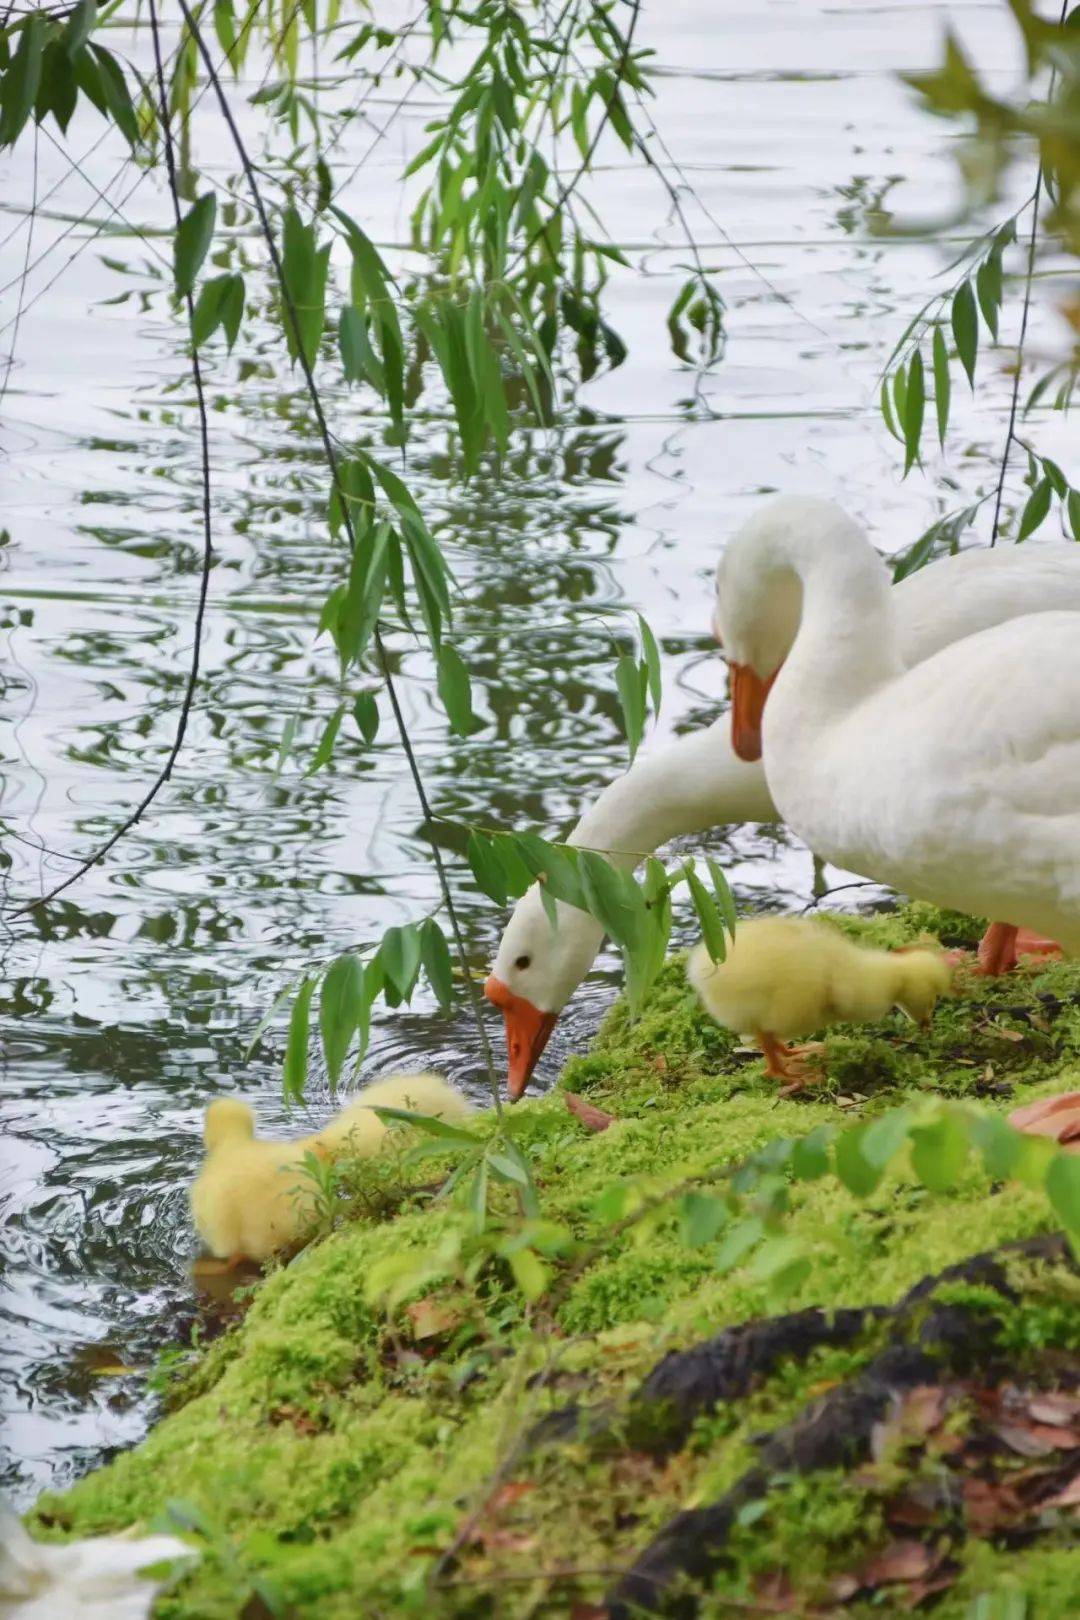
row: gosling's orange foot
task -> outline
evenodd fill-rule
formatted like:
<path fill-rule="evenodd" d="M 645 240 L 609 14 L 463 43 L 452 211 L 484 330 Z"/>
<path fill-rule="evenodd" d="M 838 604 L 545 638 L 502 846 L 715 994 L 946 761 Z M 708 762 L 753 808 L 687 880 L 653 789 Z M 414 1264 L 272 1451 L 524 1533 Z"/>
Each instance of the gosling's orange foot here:
<path fill-rule="evenodd" d="M 198 1278 L 223 1276 L 246 1268 L 258 1266 L 258 1262 L 243 1252 L 237 1252 L 227 1257 L 201 1256 L 192 1263 L 192 1274 Z"/>
<path fill-rule="evenodd" d="M 812 1080 L 820 1077 L 820 1062 L 815 1061 L 825 1049 L 822 1043 L 809 1043 L 798 1046 L 789 1046 L 765 1032 L 755 1032 L 755 1037 L 765 1056 L 765 1072 L 770 1077 L 784 1080 L 789 1083 L 781 1089 L 780 1095 L 784 1096 L 793 1094 L 801 1090 Z"/>

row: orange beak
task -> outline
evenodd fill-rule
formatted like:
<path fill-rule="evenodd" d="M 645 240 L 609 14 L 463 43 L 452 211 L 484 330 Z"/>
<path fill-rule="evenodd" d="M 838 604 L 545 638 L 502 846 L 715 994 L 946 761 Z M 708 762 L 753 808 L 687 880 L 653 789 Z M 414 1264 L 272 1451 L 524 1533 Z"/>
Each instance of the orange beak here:
<path fill-rule="evenodd" d="M 731 662 L 729 666 L 730 678 L 732 724 L 732 740 L 735 753 L 744 762 L 758 761 L 762 755 L 762 720 L 766 700 L 778 670 L 765 681 L 748 665 Z"/>
<path fill-rule="evenodd" d="M 484 993 L 488 1000 L 503 1011 L 508 1055 L 507 1095 L 512 1103 L 518 1101 L 524 1093 L 535 1067 L 547 1044 L 558 1017 L 558 1013 L 541 1011 L 526 999 L 514 993 L 492 973 L 485 982 Z"/>

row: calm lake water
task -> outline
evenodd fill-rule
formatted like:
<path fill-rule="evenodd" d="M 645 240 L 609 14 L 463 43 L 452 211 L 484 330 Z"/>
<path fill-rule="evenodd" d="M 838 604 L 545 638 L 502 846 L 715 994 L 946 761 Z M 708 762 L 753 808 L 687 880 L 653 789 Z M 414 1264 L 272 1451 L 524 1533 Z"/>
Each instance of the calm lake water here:
<path fill-rule="evenodd" d="M 223 1091 L 243 1092 L 267 1131 L 320 1123 L 331 1105 L 317 1073 L 300 1121 L 281 1104 L 279 1029 L 246 1064 L 243 1051 L 262 1012 L 297 969 L 428 911 L 438 899 L 414 796 L 387 722 L 373 750 L 344 738 L 328 770 L 302 774 L 338 689 L 313 621 L 342 560 L 323 523 L 327 481 L 302 392 L 256 319 L 228 361 L 216 345 L 209 360 L 216 549 L 201 682 L 189 737 L 170 786 L 104 865 L 31 920 L 9 912 L 52 884 L 136 802 L 168 750 L 189 656 L 201 541 L 197 423 L 180 328 L 170 313 L 166 197 L 95 118 L 79 115 L 63 153 L 45 130 L 0 161 L 0 387 L 0 508 L 2 587 L 2 1040 L 4 1272 L 0 1319 L 6 1485 L 23 1501 L 140 1438 L 153 1412 L 144 1371 L 196 1314 L 187 1269 L 195 1247 L 185 1207 L 205 1102 Z M 836 495 L 891 552 L 990 482 L 1004 433 L 1008 354 L 990 356 L 976 407 L 963 404 L 947 458 L 901 484 L 898 456 L 877 415 L 875 381 L 885 356 L 960 244 L 873 233 L 883 212 L 913 225 L 946 217 L 956 199 L 950 129 L 920 114 L 896 73 L 933 63 L 947 18 L 1002 84 L 1016 74 L 1020 50 L 1003 4 L 885 0 L 645 0 L 638 37 L 657 52 L 655 117 L 693 230 L 728 305 L 724 358 L 701 381 L 669 351 L 664 317 L 690 256 L 658 177 L 607 138 L 589 191 L 634 268 L 614 275 L 610 310 L 631 351 L 624 366 L 584 387 L 551 431 L 520 424 L 504 462 L 463 483 L 443 398 L 431 391 L 408 460 L 461 583 L 457 642 L 470 660 L 484 729 L 466 745 L 447 735 L 425 655 L 397 643 L 411 733 L 439 816 L 564 833 L 584 803 L 625 765 L 608 632 L 596 609 L 640 605 L 664 642 L 664 736 L 707 723 L 724 697 L 724 674 L 707 637 L 712 574 L 724 537 L 772 490 Z M 340 199 L 400 264 L 411 193 L 398 178 L 436 104 L 406 77 L 369 92 L 346 79 L 323 89 L 327 108 L 363 105 L 333 152 Z M 429 1063 L 481 1097 L 477 1040 L 466 1015 L 442 1016 L 423 998 L 381 1019 L 364 1074 Z M 803 905 L 811 895 L 811 857 L 782 835 L 747 827 L 712 838 L 744 904 Z M 587 1041 L 618 980 L 608 955 L 569 1008 L 539 1072 L 543 1084 Z M 504 921 L 455 855 L 450 869 L 475 968 L 486 968 Z M 223 127 L 206 97 L 193 118 L 193 158 L 205 177 L 240 195 Z M 1038 280 L 1030 353 L 1055 357 L 1063 340 L 1051 265 Z M 336 431 L 378 442 L 383 426 L 360 391 L 329 398 Z M 1071 470 L 1064 426 L 1038 415 L 1029 430 Z M 285 721 L 299 715 L 297 752 L 279 777 L 273 767 Z M 147 36 L 120 28 L 114 46 L 145 66 Z M 242 209 L 233 226 L 253 267 L 262 259 Z M 1013 295 L 1002 336 L 1017 326 Z"/>

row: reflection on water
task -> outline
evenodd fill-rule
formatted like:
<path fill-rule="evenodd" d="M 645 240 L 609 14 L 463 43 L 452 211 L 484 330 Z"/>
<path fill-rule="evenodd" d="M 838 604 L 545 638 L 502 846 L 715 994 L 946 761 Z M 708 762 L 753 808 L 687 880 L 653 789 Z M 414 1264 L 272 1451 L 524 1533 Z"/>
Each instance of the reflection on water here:
<path fill-rule="evenodd" d="M 898 482 L 896 457 L 873 411 L 875 374 L 945 254 L 919 238 L 882 241 L 871 234 L 884 212 L 926 217 L 947 207 L 953 176 L 938 127 L 914 113 L 893 74 L 932 59 L 942 8 L 912 0 L 776 0 L 720 8 L 689 0 L 677 7 L 645 7 L 642 27 L 662 66 L 654 117 L 700 202 L 686 205 L 728 307 L 724 360 L 699 383 L 668 351 L 664 319 L 686 252 L 655 177 L 612 145 L 594 184 L 606 221 L 636 264 L 611 284 L 613 319 L 631 347 L 626 366 L 593 380 L 554 430 L 520 424 L 509 453 L 464 485 L 442 401 L 428 394 L 408 459 L 460 583 L 456 643 L 469 659 L 485 729 L 466 745 L 449 736 L 433 700 L 432 668 L 404 634 L 391 637 L 410 727 L 449 852 L 460 855 L 463 823 L 534 825 L 558 834 L 625 759 L 611 677 L 610 611 L 640 605 L 664 641 L 666 689 L 663 735 L 710 721 L 724 685 L 707 637 L 709 585 L 720 542 L 763 492 L 780 488 L 837 493 L 888 550 L 907 544 L 940 508 L 933 481 Z M 230 361 L 210 359 L 216 553 L 201 686 L 187 744 L 169 788 L 109 861 L 47 909 L 5 924 L 0 940 L 4 1103 L 2 1344 L 5 1478 L 24 1498 L 49 1479 L 64 1481 L 143 1432 L 150 1409 L 145 1369 L 195 1319 L 186 1200 L 204 1103 L 220 1090 L 243 1089 L 270 1133 L 320 1122 L 330 1105 L 317 1075 L 300 1119 L 279 1098 L 280 1035 L 271 1035 L 245 1067 L 241 1056 L 258 1016 L 294 970 L 430 909 L 437 897 L 415 801 L 387 724 L 371 749 L 344 734 L 330 768 L 304 775 L 316 736 L 339 699 L 333 667 L 312 626 L 341 554 L 324 530 L 326 479 L 302 394 L 256 322 Z M 44 138 L 39 144 L 33 268 L 0 417 L 4 655 L 0 704 L 4 889 L 10 905 L 55 883 L 138 799 L 167 751 L 187 666 L 201 543 L 195 410 L 156 238 L 120 233 L 104 242 L 70 222 L 101 203 Z M 443 1016 L 421 999 L 378 1024 L 366 1074 L 424 1061 L 482 1096 L 477 1043 L 465 1013 Z M 810 897 L 811 859 L 778 831 L 743 828 L 712 837 L 744 903 L 778 905 Z M 396 179 L 432 108 L 408 105 L 344 199 L 380 242 L 401 240 L 408 211 Z M 4 162 L 0 227 L 0 349 L 10 346 L 34 180 L 27 150 Z M 86 172 L 141 230 L 167 221 L 167 200 L 125 167 L 119 145 L 77 121 L 71 133 Z M 593 1031 L 617 980 L 608 954 L 560 1023 L 539 1071 L 544 1084 Z M 963 491 L 980 489 L 1001 434 L 1001 414 L 984 393 L 956 439 L 949 475 Z M 455 858 L 451 871 L 475 968 L 485 969 L 503 922 Z M 980 61 L 1008 71 L 1016 44 L 993 4 L 949 6 Z M 196 115 L 194 160 L 219 183 L 233 182 L 210 108 Z M 383 429 L 356 393 L 329 401 L 339 434 L 378 443 Z M 370 142 L 370 131 L 351 127 L 334 153 L 340 185 Z M 273 774 L 283 724 L 298 716 L 295 759 Z M 238 254 L 259 265 L 242 209 L 233 210 Z M 1043 448 L 1069 465 L 1066 449 L 1042 426 Z M 1034 342 L 1053 327 L 1037 310 Z"/>

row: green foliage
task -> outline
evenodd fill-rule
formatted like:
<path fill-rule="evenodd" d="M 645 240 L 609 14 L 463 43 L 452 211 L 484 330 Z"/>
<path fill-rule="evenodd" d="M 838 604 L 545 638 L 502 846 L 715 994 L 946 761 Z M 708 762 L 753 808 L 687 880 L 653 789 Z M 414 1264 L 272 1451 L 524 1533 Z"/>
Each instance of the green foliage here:
<path fill-rule="evenodd" d="M 1056 78 L 1047 92 L 1031 96 L 1025 83 L 1009 98 L 996 95 L 982 79 L 953 33 L 946 33 L 942 64 L 931 71 L 906 76 L 930 111 L 949 120 L 963 119 L 974 126 L 974 139 L 961 164 L 967 209 L 972 210 L 997 194 L 1007 173 L 1032 139 L 1037 143 L 1049 192 L 1050 205 L 1045 224 L 1072 252 L 1080 251 L 1080 119 L 1077 114 L 1077 86 L 1080 74 L 1075 7 L 1068 16 L 1040 16 L 1027 0 L 1007 0 L 1024 42 L 1029 80 L 1038 81 L 1043 70 L 1053 67 Z M 993 270 L 986 273 L 988 302 L 993 303 Z"/>
<path fill-rule="evenodd" d="M 981 77 L 952 31 L 946 32 L 941 64 L 930 72 L 905 75 L 927 109 L 942 118 L 965 121 L 964 137 L 955 143 L 964 184 L 964 203 L 946 222 L 953 228 L 996 199 L 1011 168 L 1036 144 L 1040 164 L 1029 197 L 1000 226 L 982 236 L 961 259 L 961 275 L 952 287 L 931 298 L 910 322 L 890 358 L 882 386 L 881 409 L 888 430 L 905 445 L 905 472 L 918 457 L 922 428 L 918 400 L 923 345 L 930 338 L 938 439 L 944 450 L 952 400 L 950 364 L 956 358 L 974 391 L 982 330 L 990 345 L 998 342 L 1008 249 L 1014 244 L 1022 215 L 1029 238 L 1024 257 L 1024 314 L 1021 324 L 1021 348 L 1039 239 L 1048 235 L 1074 255 L 1080 252 L 1080 31 L 1077 8 L 1065 8 L 1059 17 L 1040 16 L 1027 0 L 1006 0 L 1024 43 L 1028 82 L 1007 96 L 998 96 Z M 1057 497 L 1068 517 L 1068 531 L 1077 538 L 1080 506 L 1063 480 L 1031 481 L 1030 493 L 1018 517 L 1015 538 L 1022 541 L 1041 527 Z M 1029 389 L 1025 412 L 1046 401 L 1059 411 L 1068 410 L 1080 371 L 1080 344 L 1074 342 L 1072 353 L 1043 372 Z M 902 562 L 905 573 L 931 557 L 941 536 L 927 530 Z M 979 503 L 938 522 L 953 528 L 967 522 Z M 906 414 L 899 404 L 913 385 L 915 398 Z M 1004 460 L 1016 436 L 1011 419 Z M 1024 356 L 1016 359 L 1017 390 Z M 1062 311 L 1072 321 L 1071 305 Z"/>
<path fill-rule="evenodd" d="M 315 225 L 304 223 L 295 207 L 290 206 L 284 211 L 281 261 L 283 273 L 283 297 L 289 307 L 282 323 L 290 356 L 294 361 L 302 357 L 310 368 L 314 365 L 324 327 L 327 283 L 331 243 L 319 246 Z"/>
<path fill-rule="evenodd" d="M 658 717 L 662 699 L 662 678 L 659 648 L 652 631 L 642 615 L 637 614 L 641 650 L 637 656 L 622 653 L 617 661 L 615 674 L 617 691 L 632 762 L 644 735 L 651 700 L 654 717 Z"/>
<path fill-rule="evenodd" d="M 377 735 L 379 723 L 379 713 L 377 701 L 371 692 L 361 692 L 354 701 L 352 712 L 363 741 L 369 746 Z"/>
<path fill-rule="evenodd" d="M 930 1272 L 1058 1223 L 1045 1197 L 986 1156 L 1016 1137 L 1003 1117 L 1017 1102 L 1074 1084 L 1077 1058 L 1076 964 L 1015 975 L 1005 988 L 977 980 L 939 1008 L 931 1032 L 889 1019 L 867 1036 L 866 1067 L 881 1070 L 869 1041 L 905 1054 L 898 1087 L 842 1112 L 829 1084 L 789 1100 L 697 1008 L 679 961 L 669 962 L 634 1023 L 624 1002 L 610 1016 L 591 1053 L 574 1058 L 564 1080 L 620 1116 L 598 1137 L 569 1116 L 559 1090 L 513 1111 L 511 1139 L 539 1191 L 541 1215 L 522 1213 L 515 1180 L 499 1181 L 489 1165 L 504 1155 L 492 1117 L 477 1117 L 459 1142 L 399 1119 L 388 1154 L 341 1170 L 327 1237 L 259 1284 L 244 1320 L 184 1378 L 184 1401 L 138 1447 L 41 1506 L 54 1535 L 92 1535 L 151 1520 L 171 1498 L 190 1503 L 241 1562 L 246 1581 L 267 1580 L 298 1613 L 316 1603 L 330 1615 L 405 1610 L 417 1568 L 429 1576 L 512 1456 L 505 1542 L 465 1544 L 458 1551 L 471 1580 L 438 1588 L 437 1607 L 461 1618 L 493 1600 L 517 1615 L 510 1575 L 534 1576 L 538 1541 L 550 1567 L 622 1569 L 688 1501 L 714 1502 L 762 1458 L 754 1437 L 773 1432 L 868 1363 L 884 1345 L 873 1322 L 855 1345 L 785 1359 L 746 1394 L 703 1414 L 670 1464 L 646 1462 L 633 1437 L 590 1441 L 587 1419 L 569 1444 L 519 1446 L 548 1414 L 572 1406 L 616 1415 L 660 1360 L 776 1306 L 891 1304 Z M 875 1544 L 881 1499 L 850 1471 L 776 1476 L 738 1519 L 730 1569 L 705 1605 L 718 1614 L 782 1558 L 798 1578 L 828 1580 Z M 1019 1259 L 1008 1264 L 1009 1293 L 954 1283 L 938 1297 L 980 1314 L 1022 1388 L 1053 1353 L 1076 1351 L 1078 1277 L 1063 1264 Z M 1078 1557 L 1050 1524 L 1028 1551 L 970 1536 L 956 1544 L 957 1584 L 937 1605 L 945 1620 L 964 1620 L 980 1595 L 1021 1589 L 1046 1620 L 1072 1613 Z M 1042 1061 L 1034 1038 L 996 1043 L 1006 1057 L 1020 1056 L 1013 1098 L 965 1103 L 959 1077 L 981 1081 L 990 1027 L 1012 1006 L 1038 1013 L 1051 993 L 1059 999 L 1054 1053 Z M 953 1116 L 998 1126 L 979 1135 L 948 1192 L 930 1192 L 912 1161 L 915 1134 Z M 231 1575 L 196 1530 L 201 1557 L 188 1579 L 161 1601 L 176 1620 L 237 1612 Z M 898 913 L 832 922 L 880 944 L 911 943 L 930 926 L 955 939 L 956 919 L 914 906 Z M 876 1190 L 857 1200 L 836 1176 L 836 1143 L 853 1125 L 864 1127 L 859 1152 L 884 1167 Z M 426 1189 L 446 1182 L 471 1154 L 472 1165 L 442 1197 Z M 1045 1180 L 1054 1149 L 1032 1138 Z M 951 1049 L 975 1069 L 949 1068 Z"/>
<path fill-rule="evenodd" d="M 297 993 L 291 1010 L 283 1071 L 283 1090 L 286 1101 L 302 1100 L 306 1075 L 310 1011 L 310 1006 L 315 984 L 314 978 L 308 976 L 302 983 Z"/>
<path fill-rule="evenodd" d="M 908 325 L 888 360 L 882 382 L 881 411 L 887 430 L 905 446 L 905 475 L 920 456 L 925 422 L 926 376 L 931 374 L 934 386 L 934 418 L 940 447 L 945 448 L 952 401 L 951 362 L 957 358 L 971 388 L 975 389 L 980 316 L 991 341 L 996 342 L 1003 291 L 1003 257 L 1016 238 L 1015 214 L 987 239 L 983 238 L 965 259 L 963 275 L 953 286 L 930 299 Z M 930 364 L 925 365 L 923 346 L 929 338 Z"/>
<path fill-rule="evenodd" d="M 724 301 L 708 276 L 698 271 L 683 284 L 669 311 L 667 322 L 672 352 L 684 363 L 707 367 L 716 363 L 722 356 L 726 340 Z M 691 352 L 692 342 L 696 342 L 698 353 L 696 357 Z"/>
<path fill-rule="evenodd" d="M 396 279 L 363 225 L 335 199 L 327 155 L 334 140 L 300 77 L 301 40 L 331 41 L 338 60 L 352 65 L 398 49 L 411 30 L 340 22 L 336 6 L 306 5 L 279 19 L 266 7 L 216 0 L 211 10 L 184 12 L 167 89 L 169 118 L 187 120 L 204 88 L 219 92 L 204 29 L 210 25 L 238 83 L 253 34 L 263 40 L 279 77 L 256 88 L 249 104 L 289 133 L 291 151 L 285 183 L 235 150 L 276 279 L 273 302 L 289 358 L 300 365 L 321 425 L 320 372 L 336 364 L 347 383 L 371 394 L 386 416 L 386 444 L 405 446 L 414 402 L 433 376 L 450 400 L 463 476 L 508 449 L 514 410 L 548 421 L 573 359 L 582 378 L 625 360 L 625 346 L 602 312 L 602 295 L 613 267 L 628 268 L 621 250 L 584 232 L 570 200 L 606 132 L 639 151 L 629 98 L 648 96 L 647 52 L 633 46 L 639 8 L 562 8 L 528 25 L 515 7 L 430 5 L 430 54 L 409 69 L 446 103 L 406 168 L 423 182 L 410 233 L 427 260 L 424 273 Z M 359 671 L 362 690 L 342 697 L 324 720 L 307 768 L 310 775 L 330 767 L 350 712 L 365 745 L 377 736 L 379 686 L 390 680 L 383 635 L 387 602 L 398 615 L 391 631 L 423 639 L 434 657 L 437 691 L 453 733 L 465 739 L 478 727 L 468 663 L 449 639 L 452 577 L 406 472 L 356 443 L 335 450 L 328 426 L 328 529 L 348 544 L 318 621 L 336 649 L 343 684 Z M 538 879 L 551 916 L 559 900 L 591 910 L 623 950 L 632 1002 L 639 1006 L 660 969 L 670 932 L 672 883 L 687 882 L 712 950 L 720 950 L 733 916 L 725 884 L 712 867 L 715 900 L 690 868 L 670 877 L 652 863 L 642 884 L 591 852 L 571 853 L 527 836 L 471 834 L 467 854 L 477 881 L 501 904 Z M 61 18 L 35 11 L 0 28 L 0 145 L 15 141 L 30 118 L 53 112 L 63 130 L 81 93 L 136 142 L 140 134 L 124 72 L 93 36 L 99 18 L 91 0 Z M 328 1073 L 335 1084 L 350 1050 L 364 1051 L 372 1002 L 380 993 L 392 1007 L 411 998 L 421 964 L 442 1005 L 448 1006 L 453 979 L 443 936 L 435 923 L 389 931 L 364 966 L 361 993 L 356 958 L 313 969 L 292 989 L 284 1081 L 290 1097 L 305 1086 L 311 997 L 319 990 L 319 1023 Z M 239 343 L 252 261 L 232 236 L 216 244 L 215 273 L 202 280 L 217 226 L 216 189 L 199 190 L 189 152 L 182 150 L 184 211 L 173 242 L 176 291 L 195 300 L 190 335 L 197 349 L 222 332 L 230 351 Z M 723 300 L 698 260 L 670 309 L 669 329 L 676 354 L 710 365 L 723 350 Z M 662 699 L 660 650 L 648 624 L 638 615 L 638 646 L 619 655 L 614 679 L 632 757 Z M 566 131 L 578 146 L 581 169 L 566 183 L 545 157 L 550 136 Z M 139 106 L 149 160 L 159 161 L 157 96 L 145 91 Z M 337 287 L 330 263 L 334 237 L 348 253 L 347 289 Z M 278 770 L 290 756 L 300 719 L 295 713 L 284 724 Z M 453 35 L 456 78 L 447 80 L 439 53 Z"/>
<path fill-rule="evenodd" d="M 181 221 L 176 233 L 174 245 L 174 267 L 176 290 L 181 296 L 191 293 L 212 239 L 216 215 L 216 195 L 210 192 L 200 197 Z"/>
<path fill-rule="evenodd" d="M 139 145 L 139 130 L 127 76 L 112 52 L 90 38 L 99 20 L 94 0 L 83 0 L 69 12 L 51 13 L 41 8 L 12 18 L 10 11 L 0 27 L 0 149 L 14 145 L 31 119 L 39 125 L 51 114 L 61 134 L 65 134 L 81 94 L 104 116 L 116 124 L 133 149 Z"/>
<path fill-rule="evenodd" d="M 452 729 L 458 736 L 467 737 L 483 725 L 472 708 L 471 682 L 468 669 L 459 653 L 447 643 L 443 643 L 438 656 L 438 686 L 439 694 Z"/>
<path fill-rule="evenodd" d="M 347 953 L 334 962 L 326 972 L 321 983 L 319 1014 L 323 1051 L 331 1086 L 338 1083 L 349 1047 L 357 1030 L 364 989 L 364 970 L 360 959 L 353 953 Z"/>
<path fill-rule="evenodd" d="M 247 1049 L 250 1054 L 285 1003 L 291 1000 L 284 1060 L 283 1086 L 286 1099 L 302 1099 L 307 1081 L 310 1039 L 310 1006 L 317 989 L 321 1049 L 331 1087 L 338 1084 L 351 1051 L 354 1072 L 368 1049 L 372 1006 L 380 993 L 391 1008 L 412 1000 L 422 970 L 441 1007 L 448 1008 L 453 1002 L 453 960 L 447 940 L 434 916 L 417 923 L 390 926 L 375 949 L 368 952 L 347 952 L 286 987 L 262 1019 Z"/>
<path fill-rule="evenodd" d="M 230 353 L 236 342 L 245 310 L 245 281 L 241 274 L 225 274 L 205 281 L 195 305 L 193 328 L 193 339 L 198 347 L 207 341 L 219 327 L 223 328 Z"/>

